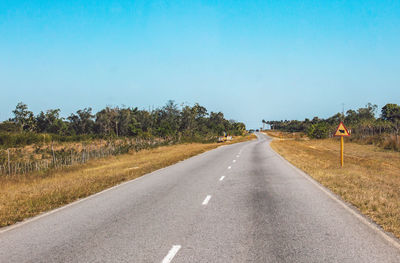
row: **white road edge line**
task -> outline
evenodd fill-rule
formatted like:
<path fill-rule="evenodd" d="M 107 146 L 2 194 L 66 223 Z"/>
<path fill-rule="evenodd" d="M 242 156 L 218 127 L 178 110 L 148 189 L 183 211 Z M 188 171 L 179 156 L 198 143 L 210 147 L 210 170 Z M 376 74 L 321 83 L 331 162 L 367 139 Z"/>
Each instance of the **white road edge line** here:
<path fill-rule="evenodd" d="M 181 247 L 181 245 L 174 245 L 170 250 L 167 255 L 166 255 L 162 261 L 162 263 L 167 263 L 171 262 L 174 257 L 180 249 Z"/>
<path fill-rule="evenodd" d="M 228 166 L 228 169 L 231 169 L 231 166 Z"/>
<path fill-rule="evenodd" d="M 226 177 L 224 176 L 220 176 L 222 177 L 218 180 L 221 181 Z"/>
<path fill-rule="evenodd" d="M 388 242 L 394 246 L 395 248 L 400 249 L 400 243 L 396 239 L 391 236 L 378 226 L 371 222 L 361 214 L 357 211 L 350 207 L 343 201 L 336 196 L 328 189 L 323 186 L 314 179 L 312 177 L 295 166 L 275 151 L 270 147 L 270 148 L 275 155 L 287 164 L 296 171 L 302 176 L 308 180 L 333 200 L 340 204 L 343 208 L 349 212 L 357 218 L 363 223 L 369 227 L 377 233 Z"/>
<path fill-rule="evenodd" d="M 211 199 L 211 195 L 207 195 L 207 196 L 204 200 L 202 204 L 203 205 L 207 205 L 210 199 Z"/>

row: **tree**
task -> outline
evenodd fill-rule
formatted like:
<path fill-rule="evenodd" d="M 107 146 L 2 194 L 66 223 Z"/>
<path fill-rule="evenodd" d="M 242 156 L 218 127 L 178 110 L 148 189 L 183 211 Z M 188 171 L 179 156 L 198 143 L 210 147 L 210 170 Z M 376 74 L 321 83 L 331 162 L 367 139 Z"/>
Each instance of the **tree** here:
<path fill-rule="evenodd" d="M 184 106 L 181 111 L 180 118 L 181 119 L 180 123 L 181 125 L 180 130 L 184 132 L 185 134 L 186 135 L 191 136 L 193 135 L 197 125 L 196 120 L 196 113 L 195 109 L 189 106 Z"/>
<path fill-rule="evenodd" d="M 84 108 L 83 110 L 79 110 L 75 113 L 77 114 L 72 114 L 67 118 L 70 122 L 70 126 L 75 134 L 89 134 L 93 132 L 94 128 L 94 122 L 93 120 L 94 116 L 92 113 L 92 108 L 88 107 L 90 108 Z"/>
<path fill-rule="evenodd" d="M 400 106 L 396 104 L 387 104 L 382 108 L 381 113 L 382 119 L 388 121 L 392 123 L 392 126 L 395 131 L 396 137 L 396 142 L 399 143 L 399 139 L 400 121 Z"/>
<path fill-rule="evenodd" d="M 153 123 L 156 127 L 155 131 L 155 135 L 162 137 L 172 137 L 177 135 L 180 127 L 181 117 L 181 113 L 177 104 L 173 100 L 169 100 L 165 106 L 152 112 L 153 118 Z"/>
<path fill-rule="evenodd" d="M 234 125 L 234 135 L 244 135 L 245 131 L 246 131 L 246 127 L 244 123 L 240 122 L 235 122 Z"/>
<path fill-rule="evenodd" d="M 140 136 L 148 138 L 155 136 L 180 139 L 182 136 L 186 139 L 190 139 L 209 138 L 217 135 L 221 135 L 225 132 L 232 135 L 238 135 L 244 133 L 245 129 L 244 123 L 237 122 L 234 120 L 227 120 L 222 112 L 212 112 L 208 114 L 207 109 L 197 103 L 192 106 L 188 105 L 179 107 L 174 101 L 169 100 L 164 107 L 149 111 L 126 107 L 107 107 L 94 114 L 91 108 L 85 108 L 72 113 L 66 120 L 60 116 L 60 109 L 53 109 L 42 111 L 35 117 L 25 104 L 19 103 L 14 111 L 14 117 L 11 121 L 12 126 L 3 123 L 0 128 L 5 131 L 10 131 L 18 127 L 18 130 L 33 131 L 40 133 L 50 133 L 70 135 L 95 134 L 109 136 Z M 285 127 L 298 126 L 297 122 L 285 122 Z"/>
<path fill-rule="evenodd" d="M 355 125 L 357 124 L 359 120 L 358 115 L 356 111 L 350 109 L 346 112 L 346 116 L 344 120 L 347 125 Z"/>
<path fill-rule="evenodd" d="M 66 130 L 66 125 L 63 120 L 59 115 L 60 111 L 60 109 L 51 109 L 46 111 L 46 113 L 45 114 L 42 110 L 40 113 L 36 118 L 36 124 L 37 122 L 36 131 L 39 132 L 44 132 L 49 133 L 60 134 L 64 131 Z"/>
<path fill-rule="evenodd" d="M 136 112 L 135 120 L 136 118 L 136 124 L 134 124 L 132 132 L 138 134 L 146 133 L 148 137 L 152 133 L 154 126 L 154 114 L 153 112 L 149 112 L 145 110 L 140 110 Z"/>
<path fill-rule="evenodd" d="M 223 133 L 227 131 L 225 123 L 225 119 L 223 113 L 221 112 L 215 113 L 217 112 L 211 112 L 210 115 L 209 119 L 208 124 L 209 129 L 214 133 L 218 135 L 223 135 Z"/>
<path fill-rule="evenodd" d="M 169 100 L 166 105 L 162 108 L 162 114 L 164 126 L 165 126 L 166 121 L 171 130 L 170 132 L 171 136 L 172 134 L 177 132 L 179 128 L 179 120 L 180 112 L 178 106 L 173 100 Z"/>
<path fill-rule="evenodd" d="M 95 123 L 96 127 L 96 131 L 100 134 L 107 135 L 117 135 L 118 137 L 118 121 L 119 109 L 118 107 L 112 108 L 107 106 L 106 108 L 96 113 L 96 119 Z"/>
<path fill-rule="evenodd" d="M 383 107 L 382 108 L 381 113 L 382 119 L 393 122 L 397 121 L 400 117 L 400 106 L 396 104 L 387 104 Z"/>
<path fill-rule="evenodd" d="M 22 102 L 19 102 L 16 107 L 14 111 L 13 110 L 14 118 L 10 120 L 14 121 L 19 127 L 21 132 L 22 131 L 33 131 L 35 127 L 35 120 L 34 116 L 32 112 L 28 110 L 28 106 Z"/>
<path fill-rule="evenodd" d="M 334 115 L 325 120 L 329 125 L 335 125 L 339 124 L 342 119 L 342 114 L 340 113 L 338 113 Z"/>
<path fill-rule="evenodd" d="M 357 110 L 359 117 L 359 119 L 366 120 L 375 120 L 375 114 L 377 109 L 377 105 L 369 103 L 364 107 L 366 108 L 360 108 Z"/>
<path fill-rule="evenodd" d="M 138 112 L 138 108 L 123 108 L 119 110 L 118 121 L 118 130 L 120 135 L 125 136 L 135 136 L 139 134 L 140 133 L 140 129 L 139 124 L 136 119 L 136 116 Z"/>

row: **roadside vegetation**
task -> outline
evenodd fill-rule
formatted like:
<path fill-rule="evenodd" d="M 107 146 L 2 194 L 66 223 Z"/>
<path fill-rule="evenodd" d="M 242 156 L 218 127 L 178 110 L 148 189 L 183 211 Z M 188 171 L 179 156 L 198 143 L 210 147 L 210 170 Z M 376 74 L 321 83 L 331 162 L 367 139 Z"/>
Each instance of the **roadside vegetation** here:
<path fill-rule="evenodd" d="M 376 145 L 370 145 L 360 144 L 345 138 L 344 167 L 340 167 L 340 138 L 316 139 L 310 139 L 303 133 L 297 133 L 277 131 L 268 131 L 267 135 L 277 138 L 270 143 L 272 148 L 290 162 L 304 171 L 323 185 L 360 210 L 363 214 L 368 216 L 385 230 L 400 238 L 400 153 L 392 150 L 386 150 Z"/>
<path fill-rule="evenodd" d="M 196 142 L 201 143 L 207 143 L 216 142 L 219 136 L 226 134 L 237 136 L 245 134 L 246 129 L 243 123 L 225 119 L 223 112 L 208 112 L 206 108 L 198 104 L 192 106 L 186 105 L 179 106 L 170 100 L 165 106 L 150 111 L 129 107 L 107 107 L 94 114 L 91 108 L 86 108 L 71 114 L 66 118 L 60 117 L 60 109 L 49 109 L 36 115 L 22 102 L 18 104 L 13 112 L 14 117 L 0 124 L 0 176 L 5 175 L 28 174 L 34 172 L 45 172 L 49 169 L 67 167 L 72 165 L 85 163 L 92 159 L 100 158 L 167 145 Z"/>
<path fill-rule="evenodd" d="M 196 104 L 192 106 L 185 105 L 179 106 L 171 100 L 163 107 L 148 111 L 127 107 L 107 107 L 94 114 L 91 108 L 79 110 L 66 118 L 60 117 L 60 109 L 51 109 L 36 115 L 23 103 L 18 103 L 13 113 L 14 117 L 0 123 L 0 228 L 61 206 L 90 195 L 125 181 L 133 179 L 145 174 L 225 144 L 240 142 L 253 139 L 255 135 L 246 135 L 245 124 L 231 120 L 227 120 L 221 112 L 208 112 L 206 108 Z M 217 143 L 219 136 L 233 135 L 233 140 Z"/>
<path fill-rule="evenodd" d="M 400 127 L 400 105 L 389 103 L 382 107 L 380 111 L 380 116 L 376 117 L 378 109 L 377 105 L 369 103 L 365 107 L 354 110 L 350 109 L 344 114 L 338 113 L 330 117 L 325 119 L 317 117 L 312 118 L 311 120 L 307 118 L 303 121 L 295 120 L 268 121 L 262 120 L 263 124 L 269 125 L 273 130 L 293 133 L 294 132 L 300 132 L 306 134 L 309 138 L 318 139 L 331 138 L 340 121 L 343 121 L 351 133 L 350 140 L 356 142 L 364 144 L 371 144 L 376 145 L 385 149 L 400 151 L 400 141 L 399 137 Z"/>
<path fill-rule="evenodd" d="M 107 107 L 94 114 L 91 108 L 81 109 L 65 118 L 60 116 L 60 109 L 49 109 L 36 115 L 22 102 L 18 103 L 13 113 L 14 117 L 0 124 L 0 146 L 6 148 L 46 142 L 61 142 L 82 141 L 99 138 L 103 139 L 125 137 L 146 138 L 172 138 L 176 140 L 202 140 L 209 137 L 221 135 L 225 132 L 231 135 L 241 135 L 245 129 L 245 124 L 231 120 L 227 120 L 222 112 L 210 112 L 204 107 L 196 103 L 194 106 L 184 105 L 179 106 L 173 101 L 169 101 L 165 106 L 151 110 L 140 110 L 134 107 Z"/>

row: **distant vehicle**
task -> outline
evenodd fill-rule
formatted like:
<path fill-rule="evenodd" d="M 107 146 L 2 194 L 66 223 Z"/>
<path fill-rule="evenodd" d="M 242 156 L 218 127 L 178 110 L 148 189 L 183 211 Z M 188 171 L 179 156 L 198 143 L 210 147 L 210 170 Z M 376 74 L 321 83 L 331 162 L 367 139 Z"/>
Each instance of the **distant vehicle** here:
<path fill-rule="evenodd" d="M 218 142 L 221 142 L 230 141 L 234 138 L 233 137 L 228 135 L 226 134 L 228 133 L 224 132 L 224 136 L 222 136 L 218 137 Z"/>

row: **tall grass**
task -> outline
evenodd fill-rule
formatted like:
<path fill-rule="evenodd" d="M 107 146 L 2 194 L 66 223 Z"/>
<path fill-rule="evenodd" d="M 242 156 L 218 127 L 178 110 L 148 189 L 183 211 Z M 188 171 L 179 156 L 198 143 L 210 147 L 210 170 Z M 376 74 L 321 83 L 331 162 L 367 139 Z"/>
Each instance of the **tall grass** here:
<path fill-rule="evenodd" d="M 101 136 L 95 135 L 60 135 L 54 134 L 36 133 L 28 132 L 16 133 L 0 132 L 0 149 L 5 149 L 13 147 L 20 147 L 28 145 L 37 144 L 47 144 L 53 142 L 74 142 L 87 141 L 102 138 Z"/>
<path fill-rule="evenodd" d="M 61 168 L 78 164 L 84 164 L 90 160 L 123 154 L 133 151 L 138 151 L 158 147 L 172 142 L 173 141 L 160 139 L 154 140 L 123 139 L 125 140 L 120 140 L 108 141 L 103 144 L 96 142 L 85 144 L 71 144 L 64 146 L 58 146 L 54 147 L 52 143 L 44 146 L 37 146 L 31 151 L 19 149 L 14 149 L 0 150 L 0 175 L 10 175 L 25 174 L 35 172 L 41 172 L 56 168 Z"/>
<path fill-rule="evenodd" d="M 84 164 L 90 160 L 123 154 L 130 152 L 136 152 L 145 149 L 149 149 L 165 145 L 170 145 L 180 143 L 213 143 L 217 141 L 215 136 L 202 137 L 196 136 L 191 137 L 187 136 L 164 138 L 134 138 L 124 137 L 105 140 L 97 139 L 85 140 L 81 142 L 75 142 L 76 138 L 71 138 L 74 142 L 72 143 L 64 143 L 49 141 L 49 138 L 55 138 L 42 135 L 44 140 L 29 146 L 4 149 L 0 149 L 0 176 L 8 175 L 27 174 L 35 172 L 45 172 L 51 169 L 57 169 L 78 164 Z M 37 134 L 21 134 L 25 141 L 32 136 L 30 143 L 38 140 Z M 78 137 L 83 140 L 87 137 Z M 69 140 L 63 138 L 64 142 Z M 17 135 L 14 139 L 19 137 Z"/>
<path fill-rule="evenodd" d="M 400 143 L 399 136 L 392 134 L 382 133 L 384 134 L 378 134 L 367 136 L 354 136 L 354 135 L 347 139 L 350 141 L 355 142 L 356 142 L 360 144 L 373 145 L 375 145 L 384 149 L 395 151 L 400 151 Z"/>

